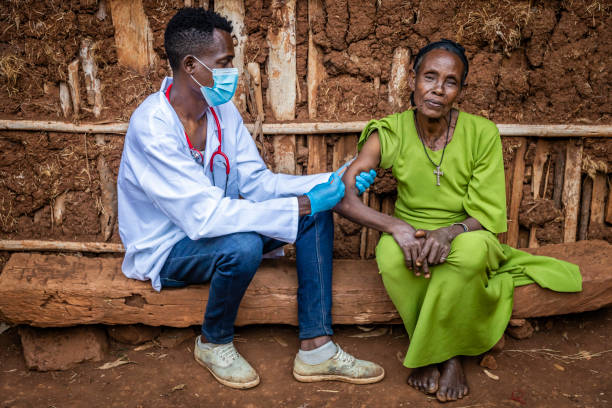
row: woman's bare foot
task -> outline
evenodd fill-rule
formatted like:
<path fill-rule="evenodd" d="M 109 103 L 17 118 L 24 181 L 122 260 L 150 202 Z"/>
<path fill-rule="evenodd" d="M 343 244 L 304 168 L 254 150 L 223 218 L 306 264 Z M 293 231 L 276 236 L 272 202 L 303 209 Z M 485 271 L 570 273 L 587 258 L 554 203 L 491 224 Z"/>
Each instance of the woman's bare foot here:
<path fill-rule="evenodd" d="M 435 397 L 441 402 L 452 401 L 462 398 L 467 395 L 469 391 L 465 375 L 459 357 L 454 357 L 439 365 L 441 373 L 439 381 L 439 386 Z"/>
<path fill-rule="evenodd" d="M 407 381 L 410 386 L 426 394 L 434 394 L 438 389 L 438 382 L 440 377 L 440 373 L 436 365 L 430 365 L 428 366 L 420 367 L 413 369 Z"/>

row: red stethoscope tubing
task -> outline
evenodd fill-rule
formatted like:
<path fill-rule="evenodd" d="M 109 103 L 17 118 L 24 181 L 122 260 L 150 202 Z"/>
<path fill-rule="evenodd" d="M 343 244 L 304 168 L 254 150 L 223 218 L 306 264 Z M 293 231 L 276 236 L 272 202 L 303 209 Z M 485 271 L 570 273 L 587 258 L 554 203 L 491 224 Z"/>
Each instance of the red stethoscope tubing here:
<path fill-rule="evenodd" d="M 222 134 L 221 129 L 220 122 L 216 113 L 213 107 L 209 107 L 214 118 L 217 128 L 219 145 L 217 150 L 212 154 L 210 161 L 210 166 L 211 174 L 213 171 L 213 160 L 216 155 L 222 156 L 226 163 L 226 175 L 229 175 L 230 169 L 229 159 L 226 154 L 222 152 L 221 148 L 222 144 Z M 201 157 L 203 163 L 205 158 L 199 150 L 194 148 L 186 132 L 185 133 L 186 139 L 189 147 L 191 151 L 196 151 Z M 165 93 L 169 103 L 170 101 L 170 91 L 173 85 L 174 84 L 170 84 Z"/>

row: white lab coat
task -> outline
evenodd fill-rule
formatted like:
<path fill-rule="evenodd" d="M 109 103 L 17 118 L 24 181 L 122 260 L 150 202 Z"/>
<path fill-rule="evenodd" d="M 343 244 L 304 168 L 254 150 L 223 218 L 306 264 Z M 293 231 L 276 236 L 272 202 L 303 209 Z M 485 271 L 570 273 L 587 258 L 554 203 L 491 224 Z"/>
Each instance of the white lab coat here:
<path fill-rule="evenodd" d="M 242 232 L 254 232 L 290 243 L 295 241 L 298 227 L 298 211 L 297 196 L 306 193 L 314 186 L 329 179 L 329 173 L 307 176 L 276 174 L 268 170 L 258 152 L 251 136 L 243 124 L 242 118 L 232 101 L 214 108 L 221 122 L 222 136 L 222 151 L 229 157 L 230 167 L 227 196 L 223 196 L 223 190 L 213 185 L 209 167 L 210 158 L 219 145 L 216 125 L 210 109 L 207 113 L 207 133 L 204 168 L 195 162 L 190 153 L 182 124 L 165 95 L 165 91 L 173 80 L 167 77 L 162 83 L 160 91 L 149 96 L 132 114 L 125 139 L 117 183 L 119 232 L 126 251 L 122 269 L 127 277 L 142 280 L 151 280 L 154 290 L 161 290 L 159 274 L 172 247 L 186 236 L 193 240 Z"/>

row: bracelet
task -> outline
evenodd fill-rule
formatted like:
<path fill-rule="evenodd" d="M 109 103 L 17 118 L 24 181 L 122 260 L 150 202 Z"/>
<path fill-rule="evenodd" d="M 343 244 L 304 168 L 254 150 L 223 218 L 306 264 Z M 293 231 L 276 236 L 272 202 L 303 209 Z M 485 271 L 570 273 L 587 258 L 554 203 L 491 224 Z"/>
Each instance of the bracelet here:
<path fill-rule="evenodd" d="M 469 232 L 469 230 L 468 226 L 464 223 L 458 222 L 460 223 L 453 223 L 451 226 L 459 225 L 462 226 L 464 231 L 462 232 Z"/>

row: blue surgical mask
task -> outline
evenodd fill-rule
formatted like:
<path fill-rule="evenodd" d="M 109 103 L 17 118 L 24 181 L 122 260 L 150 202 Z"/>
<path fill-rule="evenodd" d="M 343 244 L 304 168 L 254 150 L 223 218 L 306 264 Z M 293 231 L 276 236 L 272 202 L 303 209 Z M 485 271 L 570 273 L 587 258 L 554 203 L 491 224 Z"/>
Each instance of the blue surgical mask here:
<path fill-rule="evenodd" d="M 237 68 L 217 68 L 211 69 L 195 57 L 196 60 L 212 73 L 214 83 L 212 88 L 210 87 L 203 86 L 191 75 L 192 79 L 200 86 L 200 90 L 202 94 L 209 106 L 216 106 L 221 105 L 230 101 L 236 91 L 238 79 L 238 72 Z"/>

